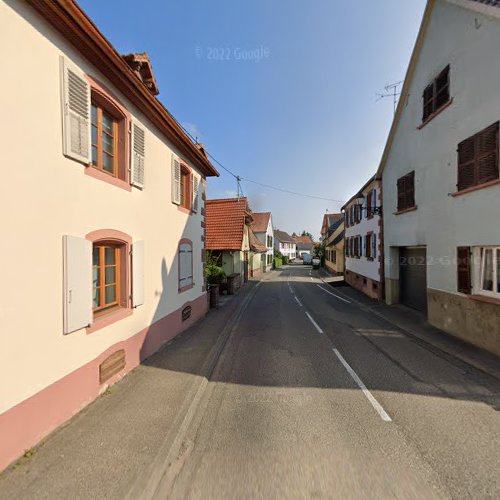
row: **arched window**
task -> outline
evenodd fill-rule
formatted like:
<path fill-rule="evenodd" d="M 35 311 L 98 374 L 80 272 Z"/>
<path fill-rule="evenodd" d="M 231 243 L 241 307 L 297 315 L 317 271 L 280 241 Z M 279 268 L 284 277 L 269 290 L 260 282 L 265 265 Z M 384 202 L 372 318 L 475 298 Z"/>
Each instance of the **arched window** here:
<path fill-rule="evenodd" d="M 93 309 L 95 317 L 102 315 L 120 308 L 130 308 L 129 300 L 130 292 L 129 288 L 130 278 L 130 260 L 128 256 L 130 252 L 131 238 L 124 233 L 114 230 L 99 230 L 87 235 L 87 239 L 92 240 L 93 288 L 92 294 L 93 300 Z"/>

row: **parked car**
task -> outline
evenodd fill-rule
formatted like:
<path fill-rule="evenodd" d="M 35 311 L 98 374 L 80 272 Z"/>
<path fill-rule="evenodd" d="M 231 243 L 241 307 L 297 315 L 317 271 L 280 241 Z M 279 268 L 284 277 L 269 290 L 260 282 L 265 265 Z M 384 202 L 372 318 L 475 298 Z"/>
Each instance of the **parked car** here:
<path fill-rule="evenodd" d="M 312 261 L 313 260 L 311 255 L 309 254 L 303 254 L 303 264 L 306 265 L 311 265 Z"/>
<path fill-rule="evenodd" d="M 321 261 L 318 257 L 314 257 L 312 260 L 312 263 L 313 269 L 319 269 Z"/>

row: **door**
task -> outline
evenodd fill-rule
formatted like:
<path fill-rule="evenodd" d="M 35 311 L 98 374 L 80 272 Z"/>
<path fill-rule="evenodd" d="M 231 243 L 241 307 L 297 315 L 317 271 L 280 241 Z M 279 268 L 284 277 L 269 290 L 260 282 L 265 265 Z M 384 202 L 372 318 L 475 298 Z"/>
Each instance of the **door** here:
<path fill-rule="evenodd" d="M 426 275 L 427 271 L 426 260 L 426 247 L 412 248 L 402 247 L 399 254 L 400 278 L 400 302 L 410 307 L 423 312 L 427 313 L 427 292 Z"/>

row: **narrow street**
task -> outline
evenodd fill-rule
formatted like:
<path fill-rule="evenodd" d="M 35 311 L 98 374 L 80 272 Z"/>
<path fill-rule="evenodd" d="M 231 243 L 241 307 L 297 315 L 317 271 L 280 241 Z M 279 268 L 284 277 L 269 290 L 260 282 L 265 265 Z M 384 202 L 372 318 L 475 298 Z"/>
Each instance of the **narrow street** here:
<path fill-rule="evenodd" d="M 184 438 L 183 450 L 173 476 L 158 491 L 158 498 L 282 498 L 286 497 L 381 498 L 488 498 L 500 497 L 500 385 L 491 378 L 445 356 L 441 357 L 374 315 L 363 311 L 320 280 L 317 273 L 308 266 L 292 265 L 274 274 L 271 280 L 263 281 L 232 334 L 223 352 L 194 419 Z"/>

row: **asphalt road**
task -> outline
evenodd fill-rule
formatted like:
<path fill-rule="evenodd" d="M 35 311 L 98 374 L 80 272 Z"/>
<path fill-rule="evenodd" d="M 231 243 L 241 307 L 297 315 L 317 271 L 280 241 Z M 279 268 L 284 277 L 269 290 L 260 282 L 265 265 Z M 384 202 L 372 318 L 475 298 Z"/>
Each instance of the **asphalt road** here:
<path fill-rule="evenodd" d="M 500 384 L 493 379 L 416 341 L 380 318 L 345 300 L 335 289 L 323 283 L 309 266 L 290 266 L 261 284 L 226 345 L 192 423 L 186 433 L 174 476 L 157 495 L 162 498 L 455 498 L 500 498 Z"/>

